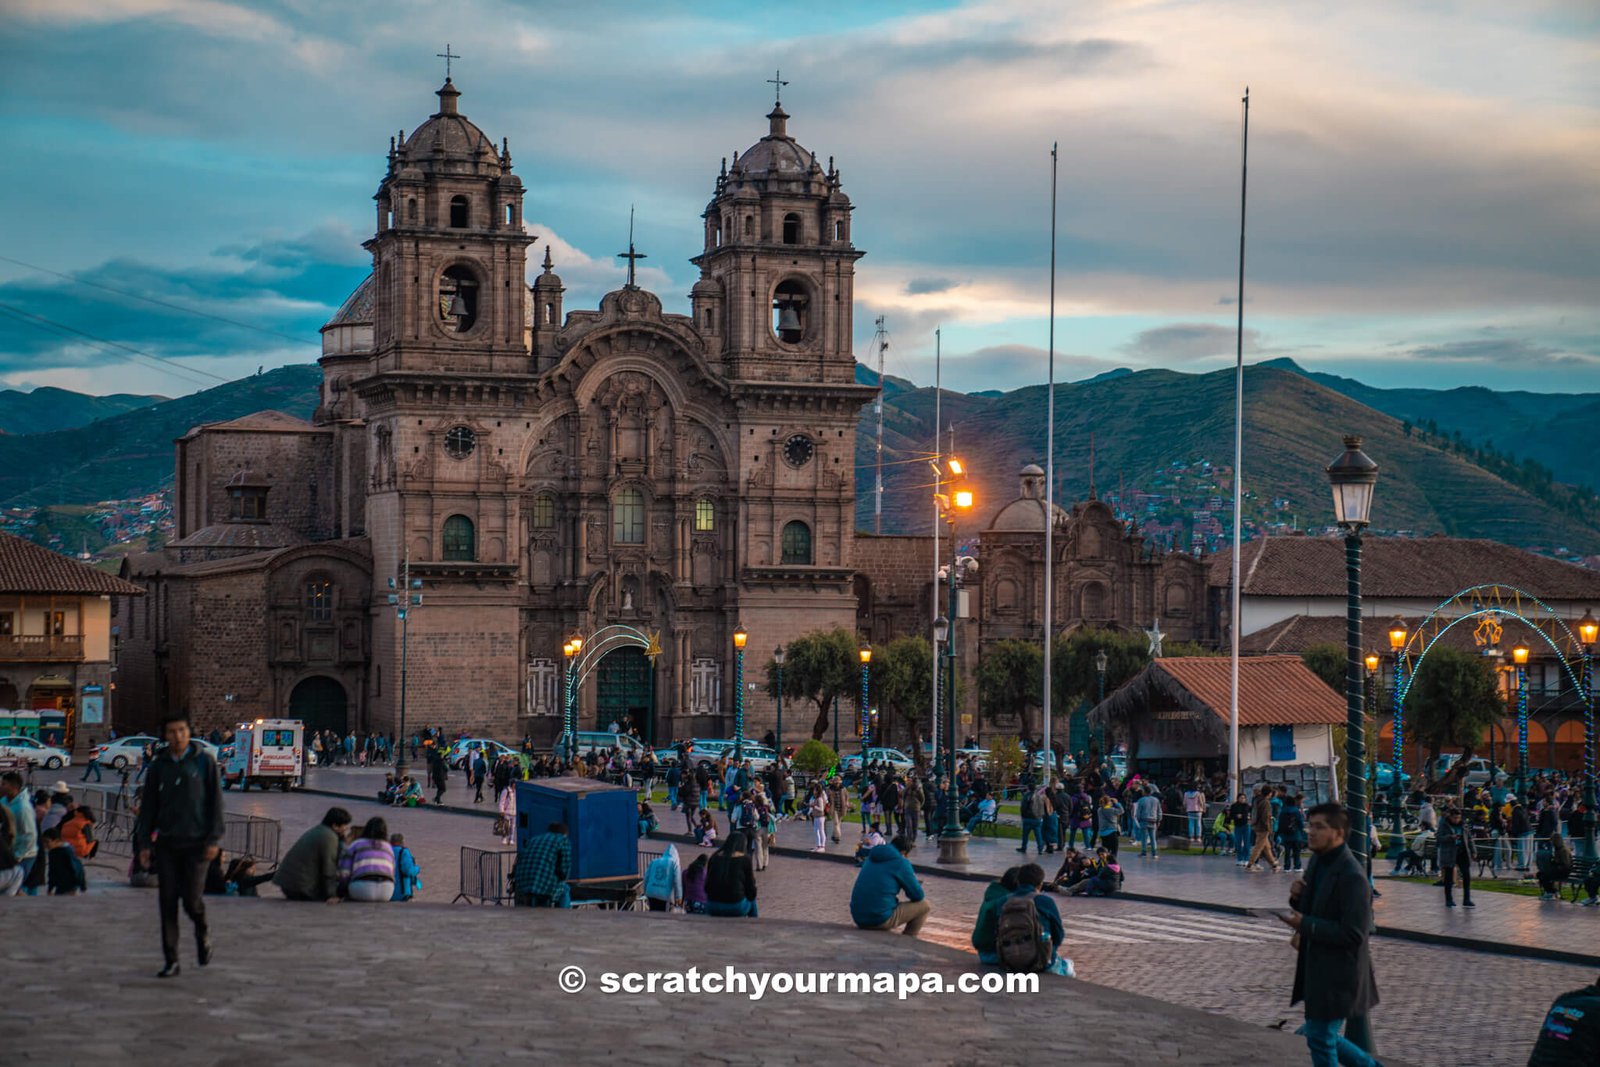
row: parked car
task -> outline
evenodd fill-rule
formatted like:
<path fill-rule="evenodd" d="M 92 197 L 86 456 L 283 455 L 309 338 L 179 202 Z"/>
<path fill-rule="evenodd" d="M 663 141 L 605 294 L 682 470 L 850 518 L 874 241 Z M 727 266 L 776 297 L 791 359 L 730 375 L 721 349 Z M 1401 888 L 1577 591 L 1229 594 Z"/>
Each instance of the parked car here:
<path fill-rule="evenodd" d="M 485 757 L 491 766 L 503 755 L 516 755 L 516 750 L 495 740 L 486 738 L 463 738 L 456 741 L 446 752 L 445 759 L 450 766 L 459 769 L 466 769 L 470 753 L 480 750 L 485 751 Z"/>
<path fill-rule="evenodd" d="M 616 747 L 637 759 L 643 755 L 646 746 L 630 735 L 621 733 L 614 734 L 608 731 L 581 731 L 576 734 L 577 751 L 586 756 L 590 751 L 609 752 L 612 747 Z"/>
<path fill-rule="evenodd" d="M 695 738 L 690 741 L 689 763 L 693 766 L 703 766 L 709 768 L 725 754 L 731 757 L 736 747 L 735 741 L 729 739 Z M 776 751 L 772 748 L 747 739 L 743 743 L 741 752 L 744 758 L 750 760 L 752 770 L 758 772 L 768 769 L 776 758 Z M 676 760 L 676 752 L 671 748 L 664 750 L 672 759 Z M 658 751 L 658 761 L 661 755 Z"/>
<path fill-rule="evenodd" d="M 1374 778 L 1378 790 L 1392 789 L 1394 784 L 1394 769 L 1391 763 L 1379 761 L 1373 764 Z M 1400 775 L 1401 789 L 1408 787 L 1412 775 L 1402 771 Z"/>
<path fill-rule="evenodd" d="M 120 771 L 130 768 L 136 768 L 141 762 L 144 748 L 148 745 L 158 746 L 165 743 L 160 739 L 149 735 L 131 735 L 113 740 L 98 746 L 93 751 L 93 756 L 104 766 Z"/>
<path fill-rule="evenodd" d="M 1463 783 L 1468 788 L 1502 783 L 1508 778 L 1505 770 L 1491 763 L 1487 758 L 1475 757 L 1467 763 Z"/>
<path fill-rule="evenodd" d="M 35 739 L 23 736 L 0 737 L 0 756 L 26 759 L 31 766 L 54 770 L 71 765 L 71 754 L 61 748 L 45 744 Z"/>
<path fill-rule="evenodd" d="M 866 757 L 868 762 L 881 764 L 887 763 L 897 771 L 906 772 L 915 768 L 914 760 L 908 755 L 898 749 L 883 747 L 871 747 L 867 751 Z M 858 751 L 853 754 L 845 756 L 841 759 L 841 769 L 848 773 L 859 773 L 862 767 L 862 754 Z"/>

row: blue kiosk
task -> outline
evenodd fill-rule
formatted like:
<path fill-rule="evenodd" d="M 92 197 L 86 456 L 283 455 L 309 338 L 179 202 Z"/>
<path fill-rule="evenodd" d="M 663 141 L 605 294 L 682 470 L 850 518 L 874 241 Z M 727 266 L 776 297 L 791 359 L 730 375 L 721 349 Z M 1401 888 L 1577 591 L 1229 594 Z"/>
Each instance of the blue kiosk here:
<path fill-rule="evenodd" d="M 632 789 L 584 778 L 564 777 L 516 782 L 516 841 L 519 852 L 530 838 L 545 832 L 548 825 L 557 821 L 567 825 L 574 867 L 568 878 L 574 881 L 638 876 L 637 793 Z"/>

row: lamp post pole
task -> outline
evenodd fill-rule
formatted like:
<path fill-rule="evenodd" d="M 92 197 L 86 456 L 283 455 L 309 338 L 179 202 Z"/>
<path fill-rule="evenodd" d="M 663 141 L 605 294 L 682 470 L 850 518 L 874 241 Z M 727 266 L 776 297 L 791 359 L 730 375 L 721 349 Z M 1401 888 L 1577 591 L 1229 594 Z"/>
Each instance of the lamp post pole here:
<path fill-rule="evenodd" d="M 1095 665 L 1098 677 L 1098 696 L 1097 705 L 1104 702 L 1105 696 L 1105 684 L 1108 661 L 1107 653 L 1102 649 L 1095 655 Z M 1101 760 L 1105 759 L 1105 746 L 1104 725 L 1097 730 L 1098 742 L 1098 749 Z"/>
<path fill-rule="evenodd" d="M 862 766 L 863 774 L 866 770 L 868 746 L 870 742 L 869 709 L 869 670 L 872 651 L 869 643 L 863 642 L 858 650 L 861 670 L 858 713 Z"/>
<path fill-rule="evenodd" d="M 1585 840 L 1587 856 L 1592 859 L 1600 855 L 1596 847 L 1596 784 L 1595 757 L 1596 735 L 1593 682 L 1593 653 L 1596 641 L 1600 636 L 1600 624 L 1591 611 L 1587 611 L 1578 624 L 1578 631 L 1583 650 L 1582 679 L 1584 704 L 1583 797 L 1585 812 Z"/>
<path fill-rule="evenodd" d="M 774 660 L 776 667 L 777 704 L 776 709 L 776 749 L 778 758 L 781 762 L 783 755 L 783 667 L 786 657 L 786 650 L 780 645 L 774 650 Z"/>
<path fill-rule="evenodd" d="M 734 756 L 735 761 L 741 761 L 743 757 L 742 749 L 744 738 L 744 684 L 743 677 L 744 649 L 749 635 L 741 624 L 736 626 L 733 638 L 735 649 L 735 672 L 734 687 L 735 691 Z"/>
<path fill-rule="evenodd" d="M 1403 678 L 1404 655 L 1408 634 L 1404 621 L 1397 617 L 1391 624 L 1389 631 L 1389 641 L 1395 660 L 1390 698 L 1392 721 L 1392 761 L 1391 800 L 1393 823 L 1393 831 L 1397 836 L 1403 833 L 1401 805 L 1403 790 L 1403 767 L 1404 761 L 1403 736 L 1404 726 L 1401 693 Z"/>
<path fill-rule="evenodd" d="M 1513 661 L 1515 666 L 1517 682 L 1517 735 L 1518 757 L 1515 790 L 1517 798 L 1524 798 L 1527 782 L 1528 704 L 1527 664 L 1530 650 L 1520 642 L 1513 649 Z"/>
<path fill-rule="evenodd" d="M 422 604 L 421 579 L 413 580 L 409 578 L 409 554 L 403 561 L 399 578 L 391 577 L 388 581 L 389 592 L 387 602 L 394 607 L 401 629 L 401 650 L 398 728 L 395 763 L 395 777 L 398 782 L 408 771 L 405 743 L 406 739 L 408 626 L 410 611 Z"/>
<path fill-rule="evenodd" d="M 1351 820 L 1350 847 L 1364 865 L 1370 860 L 1367 784 L 1361 602 L 1361 562 L 1362 532 L 1369 523 L 1371 503 L 1379 467 L 1361 451 L 1361 437 L 1354 435 L 1344 437 L 1344 451 L 1327 469 L 1334 500 L 1336 521 L 1345 533 L 1347 590 L 1346 679 L 1347 725 L 1346 752 L 1346 805 Z"/>

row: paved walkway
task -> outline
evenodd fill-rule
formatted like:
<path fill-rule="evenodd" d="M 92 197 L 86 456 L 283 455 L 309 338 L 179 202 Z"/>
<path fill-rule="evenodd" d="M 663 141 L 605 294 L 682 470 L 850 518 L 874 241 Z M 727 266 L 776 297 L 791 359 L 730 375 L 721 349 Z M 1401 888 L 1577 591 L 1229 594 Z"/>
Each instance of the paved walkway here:
<path fill-rule="evenodd" d="M 1481 892 L 1475 895 L 1476 908 L 1446 909 L 1440 888 L 1379 878 L 1374 910 L 1379 934 L 1500 953 L 1600 966 L 1600 910 L 1505 893 Z M 1230 856 L 1166 854 L 1158 862 L 1140 858 L 1124 841 L 1121 854 L 1126 875 L 1125 897 L 1253 915 L 1287 908 L 1287 888 L 1295 875 L 1242 871 Z M 975 837 L 969 841 L 970 862 L 964 869 L 938 865 L 936 841 L 924 838 L 912 860 L 919 872 L 945 877 L 994 878 L 1023 860 L 1011 839 Z M 382 770 L 332 768 L 318 771 L 310 785 L 341 795 L 370 797 L 382 781 Z M 779 848 L 810 856 L 815 837 L 810 823 L 784 822 L 779 829 Z M 474 804 L 462 775 L 451 776 L 461 786 L 446 794 L 446 802 L 463 801 L 455 810 L 492 815 L 492 803 Z M 840 844 L 827 843 L 834 858 L 850 858 L 859 838 L 859 822 L 846 822 Z M 657 805 L 663 831 L 682 831 L 682 816 Z M 1060 858 L 1048 855 L 1038 860 L 1053 877 Z M 726 829 L 726 817 L 716 811 L 719 827 Z"/>
<path fill-rule="evenodd" d="M 563 912 L 440 906 L 297 905 L 274 900 L 209 899 L 217 955 L 210 968 L 198 969 L 185 931 L 183 975 L 168 982 L 153 978 L 159 962 L 153 893 L 129 890 L 78 898 L 15 898 L 0 904 L 0 955 L 9 981 L 0 1014 L 7 1063 L 106 1064 L 135 1060 L 169 1065 L 310 1063 L 481 1063 L 506 1059 L 548 1063 L 759 1062 L 769 1064 L 1044 1062 L 1061 1054 L 1063 1035 L 1079 1034 L 1097 1064 L 1148 1067 L 1302 1063 L 1305 1047 L 1294 1035 L 1092 984 L 1046 976 L 1035 993 L 783 994 L 769 992 L 758 1003 L 739 993 L 602 993 L 602 973 L 666 971 L 831 972 L 929 976 L 952 982 L 974 970 L 972 956 L 910 938 L 783 920 L 740 921 L 637 913 Z M 588 984 L 578 993 L 563 992 L 557 974 L 572 965 L 584 968 Z"/>

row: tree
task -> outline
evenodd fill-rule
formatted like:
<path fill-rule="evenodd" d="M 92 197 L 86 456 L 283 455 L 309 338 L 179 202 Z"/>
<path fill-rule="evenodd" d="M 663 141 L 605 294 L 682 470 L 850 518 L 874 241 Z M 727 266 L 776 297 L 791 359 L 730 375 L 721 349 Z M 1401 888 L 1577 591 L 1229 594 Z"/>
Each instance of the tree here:
<path fill-rule="evenodd" d="M 893 721 L 898 720 L 907 724 L 918 775 L 924 774 L 924 755 L 920 741 L 918 725 L 925 719 L 932 700 L 933 660 L 931 643 L 921 636 L 901 636 L 875 651 L 871 663 L 871 671 L 881 705 L 888 714 L 883 716 L 882 735 L 886 741 L 891 738 Z"/>
<path fill-rule="evenodd" d="M 1003 790 L 1017 778 L 1025 762 L 1025 756 L 1019 738 L 1014 735 L 1001 735 L 991 741 L 986 766 L 986 772 L 998 796 L 1003 796 Z"/>
<path fill-rule="evenodd" d="M 1343 695 L 1346 690 L 1347 658 L 1347 649 L 1331 643 L 1318 643 L 1309 646 L 1302 652 L 1302 658 L 1306 666 L 1338 694 Z"/>
<path fill-rule="evenodd" d="M 1505 713 L 1505 705 L 1497 687 L 1493 670 L 1483 658 L 1458 649 L 1440 645 L 1431 649 L 1423 660 L 1406 695 L 1405 708 L 1412 736 L 1430 750 L 1429 768 L 1434 767 L 1444 745 L 1461 746 L 1467 759 L 1486 730 Z"/>
<path fill-rule="evenodd" d="M 1107 654 L 1105 693 L 1112 693 L 1145 668 L 1149 661 L 1147 639 L 1141 635 L 1085 628 L 1057 637 L 1052 656 L 1052 701 L 1058 713 L 1098 697 L 1100 681 L 1096 659 L 1101 650 Z"/>
<path fill-rule="evenodd" d="M 1038 643 L 1007 638 L 991 644 L 980 657 L 975 673 L 980 709 L 986 719 L 1001 715 L 1022 714 L 1025 722 L 1029 708 L 1042 702 L 1042 650 Z"/>
<path fill-rule="evenodd" d="M 858 692 L 860 681 L 857 636 L 850 631 L 836 627 L 830 630 L 809 632 L 795 639 L 787 646 L 783 675 L 783 692 L 786 699 L 800 698 L 813 701 L 818 709 L 812 728 L 812 738 L 820 739 L 830 726 L 830 710 L 834 700 Z M 776 662 L 769 659 L 766 665 L 766 683 L 763 689 L 771 696 L 778 696 Z"/>
<path fill-rule="evenodd" d="M 824 774 L 838 762 L 837 752 L 820 740 L 812 739 L 805 742 L 795 754 L 792 763 L 795 769 L 815 777 Z"/>

